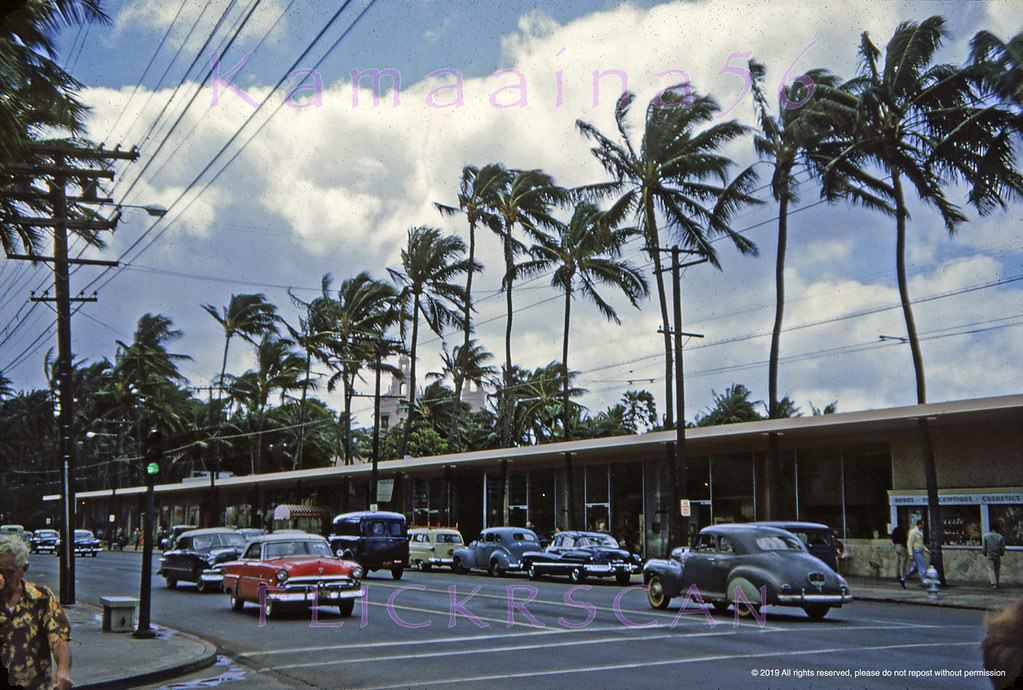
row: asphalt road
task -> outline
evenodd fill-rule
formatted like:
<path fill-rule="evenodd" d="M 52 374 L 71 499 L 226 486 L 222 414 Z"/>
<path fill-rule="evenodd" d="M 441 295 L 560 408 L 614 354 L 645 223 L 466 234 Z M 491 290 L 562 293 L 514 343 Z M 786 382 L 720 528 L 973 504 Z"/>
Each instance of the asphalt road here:
<path fill-rule="evenodd" d="M 368 593 L 366 604 L 357 603 L 353 617 L 343 620 L 335 610 L 297 612 L 292 616 L 263 621 L 255 604 L 238 613 L 230 610 L 226 595 L 197 593 L 189 584 L 168 591 L 161 578 L 153 578 L 152 621 L 197 635 L 216 643 L 224 656 L 221 664 L 169 686 L 176 688 L 222 686 L 243 688 L 394 688 L 440 686 L 491 688 L 539 688 L 784 687 L 909 687 L 990 688 L 988 680 L 970 674 L 982 671 L 977 644 L 983 635 L 981 611 L 861 602 L 831 611 L 824 621 L 811 622 L 800 609 L 769 608 L 765 620 L 737 620 L 733 613 L 715 614 L 695 606 L 680 611 L 677 599 L 666 612 L 649 609 L 637 575 L 629 589 L 601 581 L 573 587 L 564 578 L 531 582 L 522 574 L 501 579 L 436 571 L 429 573 L 408 572 L 397 582 L 386 572 L 373 573 L 366 581 Z M 77 561 L 77 593 L 79 600 L 96 604 L 102 595 L 137 595 L 141 554 L 115 552 Z M 42 582 L 56 584 L 57 558 L 35 556 L 31 573 Z"/>

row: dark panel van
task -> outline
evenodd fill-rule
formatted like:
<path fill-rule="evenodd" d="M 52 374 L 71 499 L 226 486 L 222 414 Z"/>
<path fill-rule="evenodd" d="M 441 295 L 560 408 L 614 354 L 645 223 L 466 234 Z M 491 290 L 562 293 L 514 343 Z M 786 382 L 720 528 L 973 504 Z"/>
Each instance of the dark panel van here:
<path fill-rule="evenodd" d="M 332 551 L 339 557 L 356 561 L 368 571 L 389 569 L 394 580 L 400 579 L 409 562 L 409 542 L 406 519 L 403 514 L 381 511 L 361 511 L 339 515 L 332 520 L 332 533 L 329 539 Z"/>

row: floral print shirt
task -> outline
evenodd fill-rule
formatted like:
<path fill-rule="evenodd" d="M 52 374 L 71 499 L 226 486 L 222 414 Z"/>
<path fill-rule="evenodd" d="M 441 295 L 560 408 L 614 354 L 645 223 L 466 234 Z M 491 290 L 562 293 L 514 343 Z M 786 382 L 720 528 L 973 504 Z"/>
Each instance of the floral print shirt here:
<path fill-rule="evenodd" d="M 21 686 L 29 690 L 48 687 L 51 671 L 51 649 L 60 641 L 70 641 L 70 624 L 53 592 L 44 586 L 22 581 L 23 592 L 20 601 L 11 609 L 0 603 L 0 662 L 8 672 L 8 682 L 14 686 Z"/>

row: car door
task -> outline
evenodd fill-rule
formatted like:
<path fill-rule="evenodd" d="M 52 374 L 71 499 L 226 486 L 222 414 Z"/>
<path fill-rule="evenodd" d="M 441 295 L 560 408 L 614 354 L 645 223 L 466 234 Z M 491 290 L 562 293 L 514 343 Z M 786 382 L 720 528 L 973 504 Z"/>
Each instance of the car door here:
<path fill-rule="evenodd" d="M 169 575 L 178 579 L 186 579 L 190 574 L 185 563 L 185 553 L 191 549 L 192 543 L 192 537 L 185 537 L 179 539 L 174 549 L 165 554 L 164 572 L 165 576 Z"/>
<path fill-rule="evenodd" d="M 717 595 L 727 595 L 727 585 L 730 572 L 736 564 L 737 554 L 736 543 L 727 535 L 720 535 L 717 542 L 717 553 L 709 562 L 707 586 L 707 590 Z"/>
<path fill-rule="evenodd" d="M 261 567 L 261 543 L 249 545 L 238 567 L 238 577 L 237 590 L 239 598 L 249 601 L 258 601 L 258 588 L 261 581 L 260 573 Z"/>
<path fill-rule="evenodd" d="M 685 581 L 691 585 L 696 585 L 702 597 L 707 598 L 720 596 L 723 592 L 713 592 L 711 584 L 713 580 L 712 570 L 716 563 L 718 555 L 717 548 L 717 536 L 713 534 L 700 534 L 692 554 L 685 560 Z"/>
<path fill-rule="evenodd" d="M 493 532 L 483 532 L 480 537 L 473 552 L 473 567 L 484 568 L 489 566 L 491 556 L 497 546 L 497 535 Z"/>

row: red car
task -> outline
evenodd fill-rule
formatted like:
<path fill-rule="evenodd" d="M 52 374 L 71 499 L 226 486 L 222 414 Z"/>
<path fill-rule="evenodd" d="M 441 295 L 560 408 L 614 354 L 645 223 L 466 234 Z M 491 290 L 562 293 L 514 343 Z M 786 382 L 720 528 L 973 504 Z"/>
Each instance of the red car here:
<path fill-rule="evenodd" d="M 314 534 L 289 534 L 260 536 L 249 543 L 240 559 L 223 565 L 223 588 L 228 593 L 232 610 L 243 610 L 245 602 L 254 602 L 261 606 L 266 617 L 271 617 L 285 607 L 313 604 L 319 606 L 337 606 L 342 617 L 351 615 L 355 600 L 364 594 L 361 582 L 363 568 L 357 563 L 341 559 L 334 556 L 326 539 Z"/>

